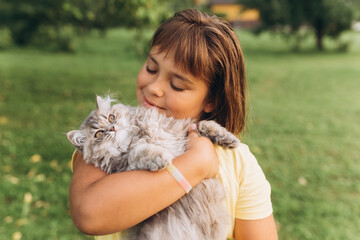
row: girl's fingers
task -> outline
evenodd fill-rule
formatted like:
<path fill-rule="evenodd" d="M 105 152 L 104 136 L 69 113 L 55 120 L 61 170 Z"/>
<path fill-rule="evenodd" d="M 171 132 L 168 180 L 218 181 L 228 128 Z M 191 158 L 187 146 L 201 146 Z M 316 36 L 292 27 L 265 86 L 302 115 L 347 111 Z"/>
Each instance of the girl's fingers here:
<path fill-rule="evenodd" d="M 196 131 L 197 127 L 198 126 L 194 123 L 189 127 L 189 131 Z"/>
<path fill-rule="evenodd" d="M 198 137 L 197 129 L 197 125 L 195 123 L 193 124 L 189 127 L 188 134 L 188 136 L 189 138 Z"/>

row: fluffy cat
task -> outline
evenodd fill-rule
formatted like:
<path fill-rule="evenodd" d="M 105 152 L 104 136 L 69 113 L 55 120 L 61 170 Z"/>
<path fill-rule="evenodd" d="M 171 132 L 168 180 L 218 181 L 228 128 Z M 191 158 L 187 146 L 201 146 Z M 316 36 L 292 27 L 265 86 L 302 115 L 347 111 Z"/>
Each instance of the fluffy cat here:
<path fill-rule="evenodd" d="M 85 120 L 79 130 L 70 131 L 67 135 L 70 142 L 77 148 L 83 152 L 85 161 L 93 164 L 109 174 L 117 172 L 126 171 L 137 169 L 156 171 L 164 168 L 169 165 L 174 158 L 184 153 L 187 139 L 188 128 L 195 122 L 190 119 L 175 119 L 161 114 L 155 109 L 150 109 L 143 107 L 131 107 L 119 103 L 112 105 L 113 100 L 109 97 L 103 98 L 97 96 L 97 108 Z M 224 207 L 225 192 L 219 180 L 214 178 L 204 180 L 175 203 L 127 231 L 127 240 L 157 240 L 161 239 L 172 240 L 225 240 L 229 216 Z M 197 123 L 199 134 L 207 137 L 214 143 L 227 148 L 236 147 L 239 143 L 238 139 L 214 121 L 201 121 Z"/>

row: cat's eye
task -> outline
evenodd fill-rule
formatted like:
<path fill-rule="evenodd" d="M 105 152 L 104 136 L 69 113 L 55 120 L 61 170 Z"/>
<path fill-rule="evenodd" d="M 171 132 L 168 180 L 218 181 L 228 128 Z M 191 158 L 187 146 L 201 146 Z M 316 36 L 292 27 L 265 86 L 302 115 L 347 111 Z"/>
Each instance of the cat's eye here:
<path fill-rule="evenodd" d="M 95 138 L 99 138 L 103 136 L 104 135 L 104 131 L 102 130 L 100 130 L 95 133 Z"/>
<path fill-rule="evenodd" d="M 112 123 L 115 121 L 115 116 L 112 114 L 110 114 L 108 118 L 109 122 Z"/>

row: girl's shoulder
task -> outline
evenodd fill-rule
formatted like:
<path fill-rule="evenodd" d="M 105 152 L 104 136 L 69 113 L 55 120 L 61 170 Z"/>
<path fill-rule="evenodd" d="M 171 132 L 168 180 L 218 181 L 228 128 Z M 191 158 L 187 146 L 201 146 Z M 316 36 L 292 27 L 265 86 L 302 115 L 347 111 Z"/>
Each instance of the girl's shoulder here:
<path fill-rule="evenodd" d="M 220 164 L 232 165 L 235 167 L 245 167 L 249 165 L 253 165 L 258 163 L 255 157 L 251 152 L 248 146 L 249 145 L 243 144 L 245 143 L 241 143 L 235 148 L 224 148 L 220 146 L 216 145 L 215 148 L 216 151 L 220 161 Z"/>
<path fill-rule="evenodd" d="M 250 150 L 248 146 L 244 143 L 240 143 L 238 147 L 231 149 L 227 149 L 220 146 L 215 146 L 216 151 L 220 162 L 220 166 L 219 173 L 220 178 L 227 178 L 231 181 L 236 181 L 236 183 L 241 185 L 249 179 L 260 178 L 265 180 L 265 176 L 257 160 Z"/>

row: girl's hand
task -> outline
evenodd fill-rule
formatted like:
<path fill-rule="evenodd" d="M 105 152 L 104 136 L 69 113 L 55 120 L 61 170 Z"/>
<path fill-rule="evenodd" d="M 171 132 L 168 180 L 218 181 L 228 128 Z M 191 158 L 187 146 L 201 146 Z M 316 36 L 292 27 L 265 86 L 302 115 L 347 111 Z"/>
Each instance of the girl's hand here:
<path fill-rule="evenodd" d="M 210 178 L 214 177 L 218 174 L 219 168 L 219 161 L 213 144 L 208 138 L 199 136 L 196 129 L 196 124 L 194 124 L 189 128 L 188 137 L 188 141 L 186 147 L 186 152 L 194 154 L 194 160 L 200 163 L 200 167 L 205 171 L 204 174 L 205 178 Z"/>

